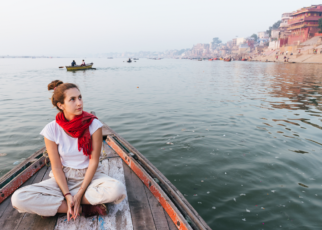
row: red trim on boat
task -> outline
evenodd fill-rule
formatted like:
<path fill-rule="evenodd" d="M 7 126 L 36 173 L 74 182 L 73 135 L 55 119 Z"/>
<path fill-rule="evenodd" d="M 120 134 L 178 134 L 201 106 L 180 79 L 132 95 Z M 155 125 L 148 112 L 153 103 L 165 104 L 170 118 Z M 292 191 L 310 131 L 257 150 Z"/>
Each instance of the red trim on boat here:
<path fill-rule="evenodd" d="M 11 181 L 1 189 L 0 190 L 0 203 L 1 203 L 29 179 L 45 165 L 44 160 L 46 159 L 43 157 L 36 161 L 27 168 L 24 170 Z"/>
<path fill-rule="evenodd" d="M 138 166 L 136 162 L 132 162 L 132 161 L 128 155 L 113 141 L 109 138 L 108 137 L 106 141 L 110 146 L 136 174 L 152 193 L 156 198 L 168 214 L 179 230 L 186 230 L 191 229 L 191 226 L 187 227 L 182 219 L 171 206 L 168 202 L 166 196 L 165 198 L 159 190 L 160 189 L 156 182 L 152 179 L 151 178 L 148 173 L 144 171 L 139 167 Z"/>

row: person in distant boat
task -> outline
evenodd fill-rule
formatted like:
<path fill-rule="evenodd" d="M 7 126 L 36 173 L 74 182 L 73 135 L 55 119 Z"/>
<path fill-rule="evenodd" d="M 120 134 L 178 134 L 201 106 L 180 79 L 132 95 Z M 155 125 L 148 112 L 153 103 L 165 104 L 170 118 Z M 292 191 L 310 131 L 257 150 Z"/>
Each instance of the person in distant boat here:
<path fill-rule="evenodd" d="M 13 207 L 21 213 L 30 213 L 37 214 L 44 217 L 54 216 L 58 213 L 67 213 L 67 220 L 76 219 L 78 215 L 82 215 L 86 217 L 97 215 L 107 215 L 107 209 L 104 203 L 110 203 L 119 204 L 126 196 L 126 189 L 122 182 L 108 176 L 106 171 L 100 163 L 99 159 L 102 145 L 102 123 L 93 115 L 87 112 L 83 111 L 83 101 L 81 93 L 78 87 L 72 83 L 64 83 L 58 79 L 48 84 L 48 90 L 53 90 L 53 94 L 51 99 L 52 103 L 59 111 L 54 120 L 46 125 L 40 134 L 44 136 L 45 143 L 52 169 L 49 175 L 50 179 L 45 180 L 41 182 L 20 188 L 14 192 L 11 199 Z"/>
<path fill-rule="evenodd" d="M 73 63 L 72 61 L 71 66 L 75 66 L 76 64 L 75 60 L 73 60 Z"/>
<path fill-rule="evenodd" d="M 84 60 L 82 60 L 82 62 L 81 66 L 85 66 L 86 65 Z"/>

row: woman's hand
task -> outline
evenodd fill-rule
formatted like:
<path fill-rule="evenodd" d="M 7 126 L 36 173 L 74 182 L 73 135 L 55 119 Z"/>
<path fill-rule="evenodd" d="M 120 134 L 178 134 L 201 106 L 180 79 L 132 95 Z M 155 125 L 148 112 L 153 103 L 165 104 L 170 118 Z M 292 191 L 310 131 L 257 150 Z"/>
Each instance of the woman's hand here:
<path fill-rule="evenodd" d="M 81 215 L 79 214 L 80 210 L 80 207 L 83 194 L 79 191 L 73 198 L 74 203 L 74 207 L 73 209 L 74 215 L 73 214 L 74 221 L 78 215 Z"/>
<path fill-rule="evenodd" d="M 70 218 L 70 214 L 71 215 L 73 219 L 74 215 L 74 200 L 73 196 L 71 196 L 70 194 L 66 196 L 66 200 L 68 208 L 67 213 L 67 219 L 69 222 Z M 75 218 L 74 219 L 75 221 Z"/>

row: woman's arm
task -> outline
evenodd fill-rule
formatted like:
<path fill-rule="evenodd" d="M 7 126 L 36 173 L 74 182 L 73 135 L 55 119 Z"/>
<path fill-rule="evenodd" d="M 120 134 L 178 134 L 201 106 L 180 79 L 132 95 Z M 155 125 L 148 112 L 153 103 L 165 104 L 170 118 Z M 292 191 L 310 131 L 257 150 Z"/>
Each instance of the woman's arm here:
<path fill-rule="evenodd" d="M 55 179 L 63 194 L 69 193 L 69 190 L 64 172 L 63 173 L 61 161 L 58 152 L 58 145 L 54 142 L 50 140 L 45 137 L 44 139 L 49 158 L 51 163 L 52 169 L 53 174 Z M 68 207 L 67 216 L 69 222 L 69 214 L 74 215 L 72 208 L 74 204 L 72 195 L 67 195 L 65 198 L 67 202 Z"/>
<path fill-rule="evenodd" d="M 92 135 L 92 148 L 91 157 L 87 171 L 86 171 L 84 179 L 80 189 L 74 197 L 74 211 L 75 215 L 77 215 L 79 208 L 81 202 L 83 198 L 83 196 L 88 186 L 92 180 L 95 173 L 97 169 L 99 163 L 99 159 L 102 145 L 102 128 L 98 128 Z"/>

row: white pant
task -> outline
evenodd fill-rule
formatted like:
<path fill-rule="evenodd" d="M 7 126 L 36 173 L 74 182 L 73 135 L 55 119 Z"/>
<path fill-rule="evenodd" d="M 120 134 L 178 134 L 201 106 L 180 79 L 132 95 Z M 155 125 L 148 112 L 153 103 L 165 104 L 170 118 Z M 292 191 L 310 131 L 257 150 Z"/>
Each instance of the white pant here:
<path fill-rule="evenodd" d="M 49 175 L 52 178 L 19 189 L 14 192 L 11 199 L 13 207 L 17 209 L 21 213 L 27 212 L 37 214 L 43 216 L 52 216 L 56 215 L 58 209 L 62 203 L 64 197 L 51 171 Z M 100 163 L 84 195 L 89 202 L 93 205 L 105 203 L 110 203 L 119 204 L 126 196 L 126 191 L 125 187 L 121 182 L 106 175 Z M 67 167 L 63 167 L 63 171 L 65 174 L 67 182 L 71 195 L 74 196 L 78 191 L 84 179 L 87 168 L 83 169 L 75 169 Z"/>

